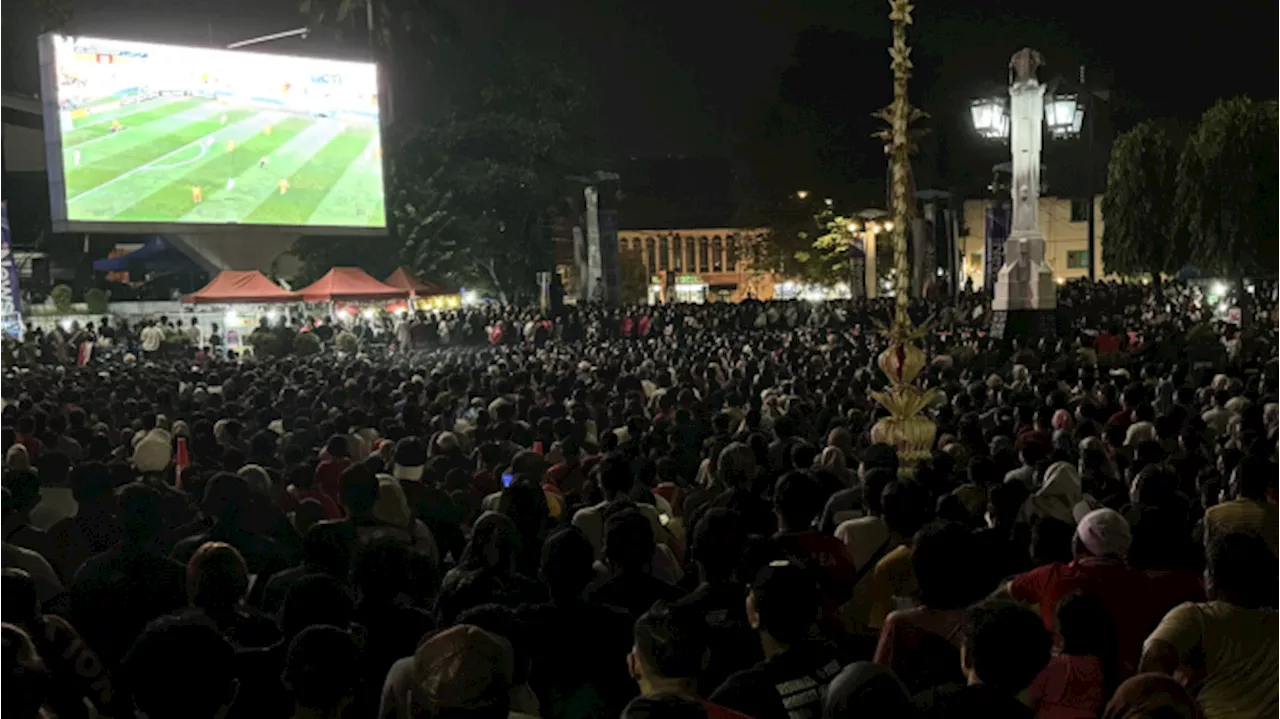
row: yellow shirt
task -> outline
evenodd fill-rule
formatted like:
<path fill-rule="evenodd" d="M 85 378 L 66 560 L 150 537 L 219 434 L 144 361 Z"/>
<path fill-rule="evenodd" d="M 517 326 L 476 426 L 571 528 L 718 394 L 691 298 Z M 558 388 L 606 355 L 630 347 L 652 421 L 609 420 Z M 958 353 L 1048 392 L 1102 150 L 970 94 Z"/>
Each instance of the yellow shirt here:
<path fill-rule="evenodd" d="M 1280 510 L 1273 504 L 1247 499 L 1236 499 L 1209 508 L 1205 513 L 1205 540 L 1207 544 L 1219 537 L 1236 532 L 1247 532 L 1259 535 L 1267 544 L 1273 554 L 1277 554 L 1278 534 L 1280 530 Z"/>
<path fill-rule="evenodd" d="M 1146 641 L 1161 640 L 1176 648 L 1185 663 L 1205 673 L 1196 695 L 1207 719 L 1254 719 L 1258 717 L 1275 717 L 1280 709 L 1280 679 L 1279 639 L 1280 626 L 1275 609 L 1246 609 L 1218 601 L 1204 603 L 1184 603 L 1170 611 Z"/>
<path fill-rule="evenodd" d="M 913 598 L 918 592 L 911 559 L 911 548 L 906 545 L 901 545 L 887 553 L 877 564 L 870 578 L 870 606 L 868 625 L 874 628 L 882 627 L 888 614 L 898 608 L 896 598 Z"/>

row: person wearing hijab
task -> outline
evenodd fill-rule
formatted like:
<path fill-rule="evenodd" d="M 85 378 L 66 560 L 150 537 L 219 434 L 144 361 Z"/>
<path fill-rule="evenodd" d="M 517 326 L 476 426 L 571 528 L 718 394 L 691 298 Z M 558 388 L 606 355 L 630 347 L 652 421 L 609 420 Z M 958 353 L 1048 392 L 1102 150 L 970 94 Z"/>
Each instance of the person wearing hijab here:
<path fill-rule="evenodd" d="M 823 719 L 892 719 L 909 714 L 911 710 L 910 699 L 904 686 L 889 668 L 877 663 L 863 661 L 848 665 L 834 678 L 828 688 L 823 709 Z"/>
<path fill-rule="evenodd" d="M 1069 462 L 1055 462 L 1045 472 L 1043 485 L 1027 501 L 1023 508 L 1030 517 L 1049 517 L 1071 524 L 1076 524 L 1072 509 L 1085 498 L 1077 469 Z"/>
<path fill-rule="evenodd" d="M 1164 719 L 1204 719 L 1205 715 L 1181 683 L 1167 675 L 1156 673 L 1144 673 L 1132 677 L 1121 684 L 1101 714 L 1101 719 L 1147 719 L 1151 717 L 1160 717 Z"/>

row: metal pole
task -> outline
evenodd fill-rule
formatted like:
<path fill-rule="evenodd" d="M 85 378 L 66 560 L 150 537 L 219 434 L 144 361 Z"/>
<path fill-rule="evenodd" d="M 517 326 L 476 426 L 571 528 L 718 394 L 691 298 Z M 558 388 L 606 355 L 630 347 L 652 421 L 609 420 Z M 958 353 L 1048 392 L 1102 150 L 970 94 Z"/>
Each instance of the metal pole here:
<path fill-rule="evenodd" d="M 1090 282 L 1096 281 L 1096 263 L 1095 218 L 1094 173 L 1093 159 L 1094 151 L 1094 116 L 1096 107 L 1092 100 L 1092 94 L 1085 84 L 1085 66 L 1081 65 L 1080 70 L 1081 96 L 1084 106 L 1086 129 L 1086 190 L 1088 194 L 1087 215 L 1087 241 L 1088 275 Z"/>
<path fill-rule="evenodd" d="M 248 46 L 296 36 L 304 36 L 309 32 L 309 28 L 303 27 L 239 41 L 228 45 L 227 44 L 226 49 L 236 49 Z"/>

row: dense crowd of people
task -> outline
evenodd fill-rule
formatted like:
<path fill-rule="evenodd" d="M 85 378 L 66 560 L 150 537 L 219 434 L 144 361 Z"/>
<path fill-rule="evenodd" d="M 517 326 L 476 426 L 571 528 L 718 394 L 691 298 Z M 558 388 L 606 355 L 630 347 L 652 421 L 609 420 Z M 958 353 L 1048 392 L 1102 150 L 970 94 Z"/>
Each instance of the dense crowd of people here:
<path fill-rule="evenodd" d="M 398 318 L 366 330 L 387 340 L 337 353 L 335 335 L 360 327 L 299 318 L 293 327 L 323 335 L 319 354 L 245 357 L 219 350 L 218 330 L 166 318 L 132 328 L 109 321 L 8 353 L 3 370 L 3 710 L 10 717 L 546 717 L 833 719 L 873 717 L 1244 718 L 1280 712 L 1277 605 L 1277 370 L 1274 301 L 1252 303 L 1243 334 L 1215 319 L 1214 308 L 1189 287 L 1074 283 L 1062 288 L 1058 335 L 1029 341 L 986 337 L 989 311 L 978 294 L 912 305 L 916 321 L 931 317 L 923 382 L 942 394 L 927 411 L 939 430 L 929 459 L 907 468 L 893 446 L 871 442 L 870 427 L 886 414 L 869 396 L 888 382 L 875 367 L 887 304 L 781 302 L 629 309 L 571 308 L 553 320 L 531 311 L 491 307 Z M 109 350 L 77 362 L 73 340 L 99 342 L 105 325 Z M 166 331 L 188 335 L 184 349 L 158 351 Z"/>

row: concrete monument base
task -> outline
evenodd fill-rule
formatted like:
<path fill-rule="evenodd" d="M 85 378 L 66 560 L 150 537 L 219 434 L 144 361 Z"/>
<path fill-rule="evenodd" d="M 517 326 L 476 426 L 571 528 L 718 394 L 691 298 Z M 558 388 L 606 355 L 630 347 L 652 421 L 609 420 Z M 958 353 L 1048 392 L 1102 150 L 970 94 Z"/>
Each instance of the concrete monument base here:
<path fill-rule="evenodd" d="M 1055 334 L 1057 322 L 1056 310 L 995 310 L 992 317 L 991 336 L 997 339 L 1006 341 L 1014 339 L 1031 340 Z"/>

